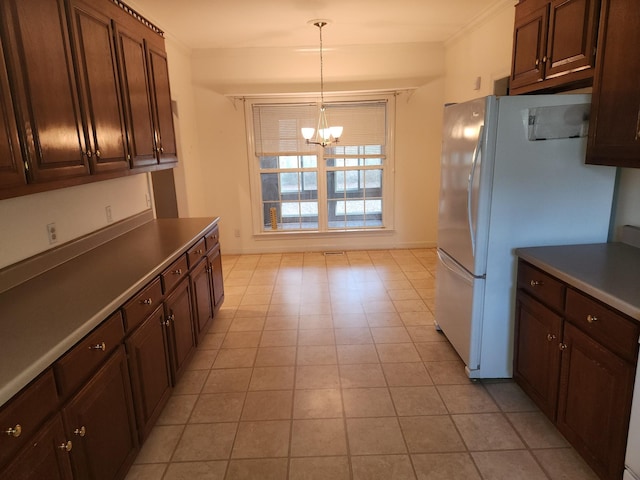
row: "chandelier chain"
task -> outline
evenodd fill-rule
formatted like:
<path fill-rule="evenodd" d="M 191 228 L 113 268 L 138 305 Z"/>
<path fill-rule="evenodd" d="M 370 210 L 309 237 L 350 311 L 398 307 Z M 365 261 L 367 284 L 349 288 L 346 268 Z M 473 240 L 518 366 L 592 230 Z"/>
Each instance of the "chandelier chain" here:
<path fill-rule="evenodd" d="M 324 97 L 323 93 L 324 89 L 323 70 L 323 47 L 322 28 L 325 24 L 323 22 L 319 22 L 318 27 L 319 25 L 320 47 L 320 62 L 321 84 L 321 106 L 324 107 Z"/>

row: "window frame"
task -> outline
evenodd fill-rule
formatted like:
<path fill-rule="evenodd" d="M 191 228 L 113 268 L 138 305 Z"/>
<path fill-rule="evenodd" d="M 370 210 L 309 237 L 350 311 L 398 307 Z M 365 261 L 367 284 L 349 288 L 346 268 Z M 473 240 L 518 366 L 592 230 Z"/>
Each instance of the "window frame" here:
<path fill-rule="evenodd" d="M 328 167 L 323 148 L 317 145 L 314 151 L 306 154 L 316 154 L 317 159 L 318 217 L 318 229 L 308 230 L 298 229 L 290 230 L 280 229 L 273 231 L 266 229 L 263 224 L 263 207 L 261 173 L 265 173 L 260 167 L 260 162 L 255 153 L 255 137 L 253 121 L 253 106 L 257 104 L 288 104 L 319 103 L 319 98 L 305 95 L 244 97 L 245 115 L 245 126 L 247 138 L 247 158 L 249 169 L 252 232 L 254 236 L 264 238 L 281 235 L 292 236 L 320 236 L 354 234 L 375 234 L 381 232 L 387 233 L 394 230 L 395 178 L 395 125 L 396 121 L 395 108 L 396 95 L 393 91 L 374 94 L 337 95 L 325 94 L 325 104 L 358 102 L 367 103 L 379 101 L 386 102 L 386 141 L 383 165 L 359 166 L 359 170 L 370 168 L 382 170 L 382 217 L 384 224 L 380 226 L 337 229 L 329 227 L 328 202 L 331 198 L 327 189 L 327 172 L 337 167 Z M 292 154 L 302 155 L 302 152 L 281 152 Z M 327 158 L 335 158 L 336 155 L 327 154 Z"/>

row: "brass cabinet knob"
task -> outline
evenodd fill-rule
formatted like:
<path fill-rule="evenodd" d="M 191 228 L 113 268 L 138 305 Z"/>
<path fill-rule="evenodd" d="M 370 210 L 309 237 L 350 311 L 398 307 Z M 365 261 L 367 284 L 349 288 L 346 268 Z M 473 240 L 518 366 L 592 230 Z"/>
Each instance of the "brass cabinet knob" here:
<path fill-rule="evenodd" d="M 101 157 L 101 153 L 100 150 L 96 150 L 95 154 L 97 158 L 100 158 Z"/>
<path fill-rule="evenodd" d="M 16 437 L 16 438 L 20 436 L 22 432 L 22 428 L 20 424 L 17 424 L 16 426 L 12 428 L 8 428 L 5 432 L 8 436 Z"/>
<path fill-rule="evenodd" d="M 160 153 L 164 153 L 164 148 L 162 147 L 160 147 Z"/>
<path fill-rule="evenodd" d="M 538 59 L 536 59 L 535 64 L 537 66 L 539 66 L 540 60 Z"/>
<path fill-rule="evenodd" d="M 88 149 L 86 152 L 87 157 L 90 158 L 92 157 L 92 153 L 91 150 Z"/>
<path fill-rule="evenodd" d="M 566 344 L 562 343 L 559 344 L 559 349 L 562 351 L 566 350 L 569 347 Z"/>
<path fill-rule="evenodd" d="M 543 282 L 541 281 L 535 280 L 531 280 L 530 283 L 531 287 L 534 287 L 543 285 Z"/>
<path fill-rule="evenodd" d="M 150 305 L 152 304 L 152 300 L 151 298 L 147 298 L 140 301 L 140 303 L 146 305 Z"/>
<path fill-rule="evenodd" d="M 598 317 L 594 315 L 589 315 L 591 314 L 587 315 L 586 319 L 589 323 L 593 323 L 598 321 Z"/>
<path fill-rule="evenodd" d="M 175 271 L 174 269 L 171 273 L 175 275 L 181 275 L 182 273 L 182 269 L 176 269 Z"/>
<path fill-rule="evenodd" d="M 58 446 L 59 449 L 64 451 L 69 452 L 72 450 L 73 446 L 72 442 L 70 441 L 65 442 L 67 443 L 63 443 Z"/>
<path fill-rule="evenodd" d="M 548 335 L 547 333 L 547 340 L 550 342 L 556 339 L 557 338 L 555 334 L 553 334 L 549 333 Z"/>
<path fill-rule="evenodd" d="M 73 433 L 78 436 L 83 437 L 86 435 L 86 430 L 85 426 L 81 426 L 80 428 L 76 428 Z"/>
<path fill-rule="evenodd" d="M 106 351 L 106 346 L 105 342 L 101 342 L 101 343 L 96 344 L 89 347 L 90 350 L 97 350 Z"/>

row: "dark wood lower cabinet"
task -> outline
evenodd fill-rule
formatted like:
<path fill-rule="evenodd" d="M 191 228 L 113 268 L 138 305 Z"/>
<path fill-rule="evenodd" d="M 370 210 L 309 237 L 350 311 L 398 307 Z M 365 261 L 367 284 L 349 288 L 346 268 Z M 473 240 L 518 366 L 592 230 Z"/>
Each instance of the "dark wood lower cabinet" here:
<path fill-rule="evenodd" d="M 73 480 L 72 471 L 69 457 L 75 445 L 65 434 L 60 414 L 56 415 L 46 423 L 29 443 L 6 469 L 0 472 L 0 477 L 9 480 Z"/>
<path fill-rule="evenodd" d="M 622 477 L 624 465 L 624 456 L 630 412 L 634 374 L 634 367 L 603 347 L 570 323 L 566 323 L 564 329 L 564 345 L 560 393 L 558 405 L 557 427 L 565 436 L 588 460 L 594 470 L 603 478 L 618 479 Z"/>
<path fill-rule="evenodd" d="M 195 337 L 193 331 L 193 317 L 191 305 L 191 292 L 189 283 L 185 278 L 179 285 L 165 300 L 165 319 L 169 333 L 169 348 L 171 364 L 171 368 L 174 384 L 183 372 L 183 368 L 195 349 Z"/>
<path fill-rule="evenodd" d="M 561 338 L 562 318 L 523 292 L 519 292 L 516 304 L 516 342 L 514 352 L 514 377 L 529 396 L 533 398 L 541 409 L 551 420 L 555 420 L 560 368 L 561 352 L 557 345 Z"/>
<path fill-rule="evenodd" d="M 203 258 L 191 272 L 191 288 L 193 300 L 194 312 L 194 323 L 197 340 L 206 329 L 213 316 L 213 303 L 211 291 L 210 266 L 207 258 Z"/>
<path fill-rule="evenodd" d="M 124 478 L 138 451 L 138 442 L 131 396 L 131 387 L 124 348 L 120 346 L 104 365 L 62 410 L 67 435 L 73 442 L 71 457 L 75 479 L 98 480 L 108 480 Z"/>
<path fill-rule="evenodd" d="M 139 435 L 141 442 L 147 437 L 172 392 L 167 353 L 167 339 L 163 308 L 159 306 L 125 342 L 129 358 L 129 365 L 132 383 L 134 403 Z"/>
<path fill-rule="evenodd" d="M 514 379 L 551 420 L 602 480 L 621 480 L 623 473 L 625 452 L 638 350 L 637 340 L 640 334 L 640 326 L 631 318 L 521 261 L 518 268 L 518 291 L 516 295 L 515 339 L 514 352 Z M 565 301 L 558 301 L 558 295 L 549 295 L 549 287 L 555 283 L 559 287 L 553 289 Z M 525 292 L 527 285 L 537 286 Z"/>
<path fill-rule="evenodd" d="M 224 300 L 224 293 L 223 276 L 221 254 L 219 245 L 217 245 L 208 256 L 211 270 L 211 278 L 214 303 L 214 308 L 217 312 Z"/>

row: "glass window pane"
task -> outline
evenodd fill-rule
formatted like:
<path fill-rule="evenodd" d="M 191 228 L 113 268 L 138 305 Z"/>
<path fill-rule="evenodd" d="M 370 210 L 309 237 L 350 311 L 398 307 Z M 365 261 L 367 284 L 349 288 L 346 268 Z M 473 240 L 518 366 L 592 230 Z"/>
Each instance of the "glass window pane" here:
<path fill-rule="evenodd" d="M 262 198 L 263 202 L 272 201 L 279 201 L 280 193 L 278 187 L 278 173 L 271 173 L 269 174 L 261 174 Z"/>
<path fill-rule="evenodd" d="M 370 189 L 377 188 L 381 188 L 382 180 L 382 170 L 364 170 L 364 183 L 361 188 L 366 188 Z"/>
<path fill-rule="evenodd" d="M 308 155 L 310 156 L 303 156 L 302 159 L 302 167 L 305 168 L 316 168 L 317 166 L 317 156 L 313 155 L 313 156 Z"/>
<path fill-rule="evenodd" d="M 317 182 L 317 172 L 302 172 L 303 186 L 303 190 L 306 192 L 313 192 L 317 197 L 317 191 L 318 187 Z"/>
<path fill-rule="evenodd" d="M 298 181 L 299 175 L 298 171 L 293 173 L 279 173 L 280 179 L 280 192 L 284 193 L 287 192 L 299 192 L 299 183 Z"/>
<path fill-rule="evenodd" d="M 299 168 L 299 157 L 295 156 L 280 156 L 279 159 L 279 168 L 284 169 L 288 169 Z"/>
<path fill-rule="evenodd" d="M 268 157 L 260 157 L 260 168 L 263 169 L 268 169 L 277 168 L 277 157 L 270 156 Z"/>

